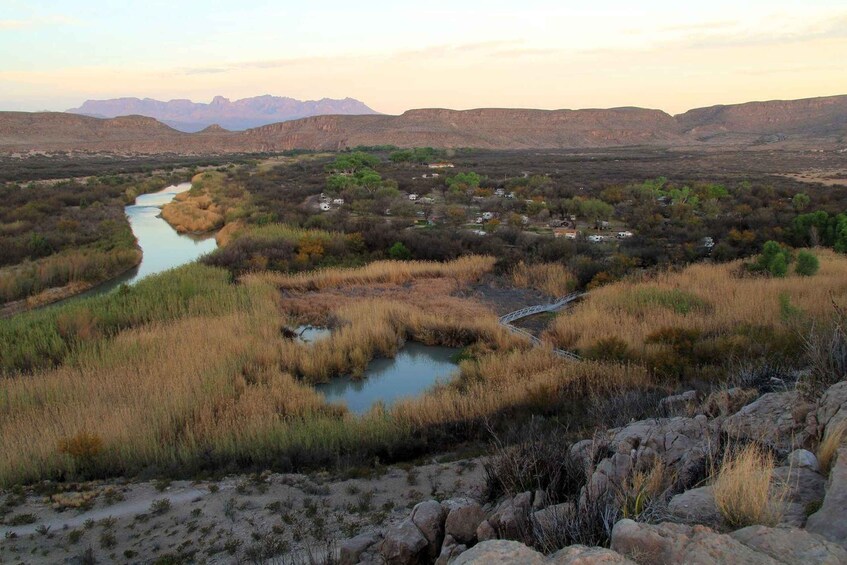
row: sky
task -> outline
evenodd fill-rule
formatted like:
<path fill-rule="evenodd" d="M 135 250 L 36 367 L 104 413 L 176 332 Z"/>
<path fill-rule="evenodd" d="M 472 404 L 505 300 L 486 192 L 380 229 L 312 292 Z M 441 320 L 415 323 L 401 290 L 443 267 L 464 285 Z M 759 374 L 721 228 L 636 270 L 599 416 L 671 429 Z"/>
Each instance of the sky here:
<path fill-rule="evenodd" d="M 335 1 L 187 0 L 66 1 L 0 0 L 0 110 L 65 110 L 86 100 L 130 96 L 163 99 L 186 98 L 207 103 L 217 94 L 232 99 L 268 94 L 305 99 L 354 97 L 380 112 L 396 114 L 412 108 L 439 107 L 462 109 L 482 107 L 567 108 L 642 106 L 677 113 L 695 107 L 723 103 L 847 94 L 847 2 L 843 0 L 712 0 L 708 2 L 596 0 L 569 1 L 432 0 L 418 3 L 376 0 L 360 3 Z"/>

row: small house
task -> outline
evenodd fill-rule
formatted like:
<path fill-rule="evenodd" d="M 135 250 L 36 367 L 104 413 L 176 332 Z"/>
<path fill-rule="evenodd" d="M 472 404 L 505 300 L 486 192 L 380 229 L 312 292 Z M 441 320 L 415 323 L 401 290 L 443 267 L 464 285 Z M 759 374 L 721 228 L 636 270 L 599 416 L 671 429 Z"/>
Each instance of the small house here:
<path fill-rule="evenodd" d="M 329 211 L 330 209 L 331 208 L 329 203 L 327 202 L 321 202 L 319 206 L 321 211 Z"/>
<path fill-rule="evenodd" d="M 505 190 L 501 189 L 496 189 L 494 192 L 495 195 L 499 197 L 504 197 L 505 195 Z"/>
<path fill-rule="evenodd" d="M 588 241 L 592 243 L 600 243 L 604 241 L 605 241 L 605 237 L 601 235 L 591 235 L 588 237 Z"/>
<path fill-rule="evenodd" d="M 568 228 L 553 228 L 554 237 L 558 238 L 561 237 L 574 240 L 576 239 L 578 234 L 577 230 Z"/>
<path fill-rule="evenodd" d="M 633 233 L 629 231 L 619 231 L 617 234 L 617 238 L 620 239 L 625 239 L 633 236 Z"/>
<path fill-rule="evenodd" d="M 445 162 L 436 162 L 434 163 L 429 163 L 427 168 L 434 169 L 453 168 L 454 166 L 453 164 Z"/>
<path fill-rule="evenodd" d="M 335 198 L 337 199 L 333 199 L 332 203 L 336 205 L 344 205 L 345 202 L 343 198 Z"/>
<path fill-rule="evenodd" d="M 408 195 L 408 199 L 411 201 L 415 201 L 418 199 L 418 195 L 414 193 Z"/>
<path fill-rule="evenodd" d="M 495 214 L 492 212 L 483 212 L 482 214 L 482 218 L 487 221 L 487 220 L 491 220 L 495 218 Z"/>

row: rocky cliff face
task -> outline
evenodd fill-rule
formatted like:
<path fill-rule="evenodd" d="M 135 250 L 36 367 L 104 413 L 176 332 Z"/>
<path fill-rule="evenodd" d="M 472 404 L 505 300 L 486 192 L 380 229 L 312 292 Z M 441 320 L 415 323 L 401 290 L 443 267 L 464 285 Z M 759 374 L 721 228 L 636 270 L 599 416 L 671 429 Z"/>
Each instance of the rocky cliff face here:
<path fill-rule="evenodd" d="M 461 111 L 442 109 L 410 110 L 399 116 L 375 115 L 324 115 L 277 123 L 242 131 L 228 131 L 220 127 L 208 128 L 196 134 L 185 134 L 152 119 L 139 116 L 101 119 L 63 113 L 34 113 L 0 112 L 0 151 L 54 150 L 125 151 L 148 153 L 222 153 L 272 151 L 295 149 L 333 150 L 360 145 L 467 147 L 494 149 L 560 149 L 642 145 L 705 147 L 723 145 L 741 148 L 765 144 L 776 146 L 791 144 L 796 147 L 835 147 L 847 141 L 847 95 L 791 101 L 760 102 L 696 109 L 673 117 L 661 111 L 635 108 L 570 110 L 480 109 Z M 230 102 L 219 101 L 213 104 L 225 105 Z"/>

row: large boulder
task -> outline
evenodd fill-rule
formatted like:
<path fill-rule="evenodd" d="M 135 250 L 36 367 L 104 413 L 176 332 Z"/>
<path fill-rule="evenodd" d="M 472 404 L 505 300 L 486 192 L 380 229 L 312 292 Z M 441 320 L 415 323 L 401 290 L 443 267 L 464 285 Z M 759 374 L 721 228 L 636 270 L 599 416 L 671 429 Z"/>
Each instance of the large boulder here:
<path fill-rule="evenodd" d="M 779 562 L 769 556 L 753 550 L 728 535 L 720 534 L 704 526 L 687 526 L 679 524 L 667 523 L 656 525 L 639 523 L 624 518 L 613 527 L 611 549 L 638 562 L 660 565 L 731 563 L 742 563 L 750 565 L 772 565 Z"/>
<path fill-rule="evenodd" d="M 820 464 L 815 454 L 805 449 L 797 449 L 790 453 L 787 460 L 787 466 L 794 468 L 803 468 L 818 472 L 820 471 Z"/>
<path fill-rule="evenodd" d="M 387 564 L 402 565 L 410 565 L 427 562 L 427 548 L 429 544 L 427 539 L 409 517 L 401 523 L 389 529 L 386 533 L 380 551 Z"/>
<path fill-rule="evenodd" d="M 418 504 L 414 507 L 410 516 L 411 520 L 424 536 L 428 543 L 428 553 L 431 558 L 437 557 L 444 537 L 444 524 L 446 516 L 446 511 L 438 501 L 430 500 Z"/>
<path fill-rule="evenodd" d="M 533 497 L 531 492 L 524 492 L 501 502 L 493 513 L 489 516 L 488 521 L 496 533 L 496 537 L 503 539 L 522 540 L 529 531 L 529 514 L 533 507 Z"/>
<path fill-rule="evenodd" d="M 635 565 L 635 562 L 612 550 L 600 547 L 590 547 L 582 545 L 573 545 L 560 550 L 549 557 L 547 562 L 556 565 Z"/>
<path fill-rule="evenodd" d="M 355 565 L 361 561 L 362 555 L 377 544 L 382 537 L 375 533 L 363 533 L 349 539 L 345 540 L 340 543 L 340 556 L 339 561 L 340 565 Z"/>
<path fill-rule="evenodd" d="M 821 508 L 809 517 L 806 526 L 808 531 L 818 534 L 831 541 L 847 547 L 847 501 L 847 447 L 838 448 L 835 462 L 831 470 L 825 495 Z"/>
<path fill-rule="evenodd" d="M 719 444 L 719 431 L 717 426 L 710 423 L 705 416 L 699 415 L 693 418 L 680 417 L 644 420 L 632 423 L 623 428 L 610 431 L 610 438 L 603 452 L 612 454 L 599 462 L 589 479 L 583 499 L 597 499 L 614 490 L 614 486 L 621 485 L 635 471 L 649 471 L 659 460 L 675 472 L 681 485 L 688 485 L 703 477 L 708 463 L 713 456 Z M 589 451 L 587 446 L 579 446 L 582 451 Z"/>
<path fill-rule="evenodd" d="M 555 544 L 558 537 L 558 532 L 562 531 L 564 524 L 573 517 L 576 512 L 575 504 L 569 502 L 549 506 L 532 514 L 532 525 L 535 538 L 539 540 L 546 546 Z"/>
<path fill-rule="evenodd" d="M 540 553 L 519 542 L 507 540 L 491 540 L 483 542 L 464 552 L 451 562 L 451 565 L 490 565 L 494 564 L 515 565 L 542 565 L 546 562 L 544 556 Z"/>
<path fill-rule="evenodd" d="M 667 417 L 674 416 L 693 416 L 698 404 L 697 391 L 691 390 L 684 393 L 670 396 L 664 398 L 659 401 L 658 408 L 660 414 Z"/>
<path fill-rule="evenodd" d="M 668 504 L 668 512 L 676 519 L 687 524 L 699 524 L 716 527 L 722 523 L 722 516 L 716 504 L 712 486 L 705 486 L 685 491 L 672 497 Z"/>
<path fill-rule="evenodd" d="M 732 439 L 757 442 L 777 452 L 782 456 L 786 456 L 796 448 L 810 447 L 815 433 L 815 406 L 804 399 L 798 392 L 767 393 L 723 421 L 722 432 Z"/>
<path fill-rule="evenodd" d="M 819 400 L 816 416 L 819 437 L 824 437 L 826 432 L 830 432 L 847 420 L 847 381 L 842 381 L 830 387 L 822 396 Z"/>
<path fill-rule="evenodd" d="M 476 542 L 476 531 L 479 526 L 486 518 L 485 513 L 480 505 L 475 501 L 468 499 L 451 499 L 442 504 L 448 512 L 445 524 L 445 533 L 451 535 L 459 544 L 470 544 Z"/>
<path fill-rule="evenodd" d="M 800 527 L 805 525 L 807 517 L 807 509 L 813 504 L 819 504 L 824 498 L 826 479 L 817 472 L 805 467 L 797 467 L 785 466 L 774 469 L 772 481 L 779 493 L 785 487 L 785 497 L 783 503 L 783 514 L 779 524 Z"/>
<path fill-rule="evenodd" d="M 705 399 L 700 408 L 702 413 L 711 418 L 718 418 L 733 415 L 746 405 L 754 400 L 758 397 L 758 392 L 754 389 L 745 389 L 735 387 L 727 389 L 713 392 Z"/>
<path fill-rule="evenodd" d="M 765 526 L 757 525 L 744 528 L 731 533 L 730 536 L 755 551 L 765 554 L 782 563 L 834 565 L 847 563 L 847 550 L 837 544 L 829 542 L 819 536 L 798 528 L 770 528 Z"/>
<path fill-rule="evenodd" d="M 435 565 L 447 565 L 452 560 L 463 553 L 467 550 L 467 546 L 463 544 L 459 544 L 450 534 L 446 535 L 437 560 L 435 561 Z"/>

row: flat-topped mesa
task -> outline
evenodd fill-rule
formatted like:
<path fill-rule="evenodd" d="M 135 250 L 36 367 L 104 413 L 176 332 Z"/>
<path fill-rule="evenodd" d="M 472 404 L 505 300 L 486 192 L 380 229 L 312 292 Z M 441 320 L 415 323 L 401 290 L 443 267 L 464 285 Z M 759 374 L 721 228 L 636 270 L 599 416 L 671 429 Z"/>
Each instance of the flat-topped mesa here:
<path fill-rule="evenodd" d="M 394 145 L 402 147 L 466 147 L 503 150 L 536 149 L 582 149 L 644 145 L 660 147 L 729 147 L 740 149 L 763 146 L 814 149 L 840 147 L 847 133 L 847 95 L 802 100 L 761 102 L 696 109 L 674 117 L 660 110 L 629 107 L 605 109 L 553 110 L 490 108 L 459 110 L 432 108 L 410 110 L 400 115 L 319 115 L 237 131 L 211 126 L 192 134 L 181 132 L 151 118 L 133 116 L 105 119 L 62 113 L 0 112 L 0 152 L 85 150 L 90 151 L 133 151 L 143 153 L 229 153 L 294 150 L 335 150 L 362 145 Z M 226 104 L 221 98 L 215 104 Z"/>

